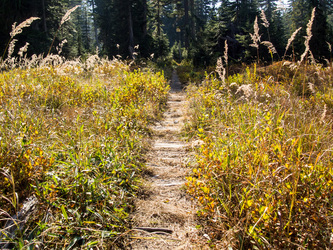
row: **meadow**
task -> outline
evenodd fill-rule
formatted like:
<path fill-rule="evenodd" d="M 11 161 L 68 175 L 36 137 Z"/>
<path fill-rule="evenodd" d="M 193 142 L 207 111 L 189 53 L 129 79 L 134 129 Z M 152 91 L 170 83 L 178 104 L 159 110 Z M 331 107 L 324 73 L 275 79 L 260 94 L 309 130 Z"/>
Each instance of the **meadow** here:
<path fill-rule="evenodd" d="M 125 60 L 100 58 L 97 53 L 85 59 L 68 60 L 61 56 L 62 45 L 57 46 L 58 54 L 36 55 L 28 58 L 26 54 L 28 43 L 14 56 L 15 36 L 36 19 L 28 19 L 25 24 L 13 26 L 7 57 L 2 57 L 0 71 L 0 248 L 34 249 L 91 248 L 126 248 L 132 228 L 129 215 L 135 210 L 134 201 L 141 188 L 142 174 L 145 169 L 145 156 L 150 147 L 151 125 L 162 118 L 170 88 L 163 72 Z M 333 190 L 332 116 L 333 106 L 333 61 L 327 61 L 325 66 L 316 62 L 309 48 L 314 10 L 304 42 L 305 51 L 297 62 L 293 56 L 274 62 L 274 46 L 268 41 L 260 41 L 257 18 L 251 36 L 258 55 L 257 62 L 250 65 L 236 65 L 238 73 L 232 73 L 226 42 L 224 56 L 217 61 L 217 68 L 197 71 L 188 60 L 177 66 L 181 81 L 194 81 L 186 87 L 189 103 L 187 118 L 183 131 L 184 139 L 194 142 L 192 168 L 185 184 L 187 192 L 199 206 L 197 227 L 207 240 L 201 245 L 221 249 L 325 249 L 332 248 L 333 228 L 332 194 Z M 273 62 L 262 66 L 259 59 L 259 46 L 267 46 Z M 287 51 L 299 29 L 288 40 Z M 33 204 L 27 210 L 26 204 Z M 61 23 L 67 20 L 65 15 Z"/>
<path fill-rule="evenodd" d="M 316 62 L 309 47 L 309 42 L 312 36 L 311 29 L 315 14 L 315 8 L 308 23 L 304 44 L 305 50 L 297 62 L 294 55 L 288 56 L 289 61 L 285 59 L 275 62 L 273 58 L 275 47 L 268 41 L 260 41 L 260 33 L 256 19 L 254 25 L 254 32 L 251 37 L 259 56 L 259 46 L 265 45 L 270 52 L 273 62 L 266 66 L 260 64 L 259 57 L 256 63 L 244 67 L 238 74 L 228 74 L 228 50 L 226 45 L 223 57 L 218 59 L 216 70 L 207 75 L 201 83 L 190 84 L 187 90 L 190 104 L 188 121 L 183 133 L 188 140 L 196 140 L 195 156 L 192 173 L 187 179 L 187 191 L 200 205 L 198 216 L 200 221 L 199 225 L 208 238 L 208 242 L 213 248 L 252 249 L 328 249 L 332 247 L 333 230 L 332 207 L 333 177 L 332 127 L 333 121 L 333 71 L 332 62 L 327 59 L 325 66 Z M 299 29 L 291 36 L 286 47 L 285 57 Z"/>
<path fill-rule="evenodd" d="M 331 249 L 333 232 L 332 205 L 333 180 L 332 125 L 333 98 L 332 63 L 325 67 L 319 64 L 279 61 L 265 67 L 256 68 L 256 64 L 248 66 L 240 73 L 227 76 L 220 68 L 210 74 L 199 84 L 190 84 L 187 90 L 190 104 L 189 121 L 184 130 L 185 138 L 196 141 L 195 156 L 192 173 L 187 179 L 187 191 L 200 205 L 198 216 L 200 221 L 199 225 L 208 238 L 208 242 L 213 248 L 254 249 Z"/>
<path fill-rule="evenodd" d="M 0 161 L 0 206 L 1 242 L 9 242 L 9 247 L 35 249 L 35 248 L 94 247 L 104 248 L 123 244 L 120 237 L 129 227 L 128 215 L 133 209 L 132 201 L 138 189 L 140 173 L 143 169 L 144 159 L 150 133 L 149 124 L 160 118 L 167 97 L 168 85 L 162 73 L 155 73 L 148 69 L 133 70 L 130 65 L 117 59 L 109 60 L 93 55 L 84 62 L 79 60 L 69 61 L 58 55 L 50 55 L 46 57 L 35 57 L 14 62 L 19 66 L 0 72 L 0 134 L 1 138 Z M 26 198 L 38 200 L 31 212 L 27 213 L 26 218 L 15 221 L 21 228 L 12 235 L 5 227 L 22 208 Z"/>

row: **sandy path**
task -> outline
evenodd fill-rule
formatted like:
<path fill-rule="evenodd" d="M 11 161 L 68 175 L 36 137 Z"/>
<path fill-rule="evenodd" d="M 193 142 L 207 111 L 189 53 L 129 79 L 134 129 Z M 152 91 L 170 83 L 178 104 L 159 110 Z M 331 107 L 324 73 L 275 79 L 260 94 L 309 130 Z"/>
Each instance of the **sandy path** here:
<path fill-rule="evenodd" d="M 189 170 L 186 163 L 189 159 L 186 153 L 186 144 L 180 140 L 179 134 L 183 125 L 184 119 L 184 110 L 186 105 L 185 94 L 181 89 L 181 85 L 175 72 L 174 71 L 171 85 L 171 89 L 167 104 L 168 108 L 164 115 L 164 119 L 160 123 L 153 127 L 154 134 L 152 148 L 148 155 L 148 160 L 147 165 L 151 173 L 145 180 L 148 192 L 136 201 L 136 211 L 133 216 L 134 227 L 139 227 L 160 228 L 172 230 L 171 234 L 164 233 L 160 234 L 138 230 L 134 230 L 131 241 L 130 249 L 197 249 L 193 244 L 197 234 L 196 224 L 194 220 L 195 216 L 195 208 L 191 200 L 186 194 L 183 187 L 186 174 Z"/>

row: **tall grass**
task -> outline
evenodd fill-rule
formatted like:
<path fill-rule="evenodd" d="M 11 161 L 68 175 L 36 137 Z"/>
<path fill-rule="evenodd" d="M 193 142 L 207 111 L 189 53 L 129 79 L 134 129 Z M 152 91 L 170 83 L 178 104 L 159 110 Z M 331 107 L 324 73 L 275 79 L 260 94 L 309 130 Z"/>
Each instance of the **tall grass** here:
<path fill-rule="evenodd" d="M 71 15 L 76 9 L 80 7 L 80 5 L 77 5 L 72 8 L 68 10 L 62 18 L 59 26 L 54 36 L 50 47 L 47 55 L 49 55 L 51 52 L 51 50 L 53 46 L 55 39 L 60 29 L 63 25 L 66 22 L 70 20 L 71 16 Z"/>
<path fill-rule="evenodd" d="M 332 126 L 333 96 L 332 65 L 326 67 L 316 64 L 302 63 L 310 52 L 309 47 L 299 63 L 283 62 L 274 63 L 263 70 L 254 65 L 241 73 L 230 76 L 224 81 L 218 79 L 213 75 L 207 76 L 200 86 L 189 85 L 190 117 L 185 132 L 189 139 L 199 139 L 203 142 L 196 150 L 196 162 L 186 184 L 188 193 L 200 203 L 198 214 L 204 232 L 208 235 L 211 246 L 216 248 L 255 249 L 328 249 L 332 247 L 331 242 L 333 229 L 332 208 L 333 175 Z M 308 26 L 308 31 L 305 43 L 309 42 L 314 12 Z M 287 50 L 298 31 L 288 40 Z"/>
<path fill-rule="evenodd" d="M 122 237 L 129 230 L 130 223 L 126 218 L 133 208 L 132 200 L 138 188 L 140 173 L 144 166 L 144 155 L 148 147 L 149 125 L 160 117 L 167 97 L 168 85 L 162 73 L 155 73 L 148 69 L 132 70 L 129 64 L 116 60 L 100 59 L 97 54 L 90 56 L 86 61 L 76 60 L 69 61 L 60 55 L 49 54 L 45 57 L 34 55 L 28 59 L 25 54 L 28 44 L 21 48 L 17 57 L 11 52 L 15 42 L 11 39 L 8 59 L 2 61 L 0 76 L 0 240 L 0 247 L 29 248 L 95 248 L 124 247 Z M 25 218 L 20 217 L 23 204 L 28 197 L 35 197 L 38 202 Z M 7 227 L 11 221 L 19 226 L 15 232 L 9 231 Z M 73 7 L 64 17 L 62 23 L 68 20 Z M 20 25 L 14 29 L 26 27 Z"/>
<path fill-rule="evenodd" d="M 304 98 L 286 84 L 277 83 L 273 80 L 276 76 L 259 77 L 251 69 L 247 73 L 228 77 L 229 87 L 213 78 L 207 79 L 202 87 L 190 87 L 189 94 L 192 107 L 191 119 L 187 127 L 188 135 L 202 140 L 204 144 L 197 149 L 197 162 L 187 183 L 188 192 L 196 198 L 201 205 L 199 216 L 213 243 L 220 247 L 251 248 L 255 247 L 274 248 L 322 248 L 329 247 L 333 227 L 331 194 L 333 190 L 332 164 L 332 106 L 328 108 L 332 100 L 332 82 L 321 82 L 325 87 L 323 92 L 316 85 L 315 92 Z"/>
<path fill-rule="evenodd" d="M 17 247 L 32 245 L 51 248 L 68 247 L 75 244 L 84 247 L 104 247 L 111 246 L 129 225 L 126 218 L 132 208 L 131 201 L 137 189 L 139 175 L 142 167 L 149 131 L 148 125 L 159 116 L 165 102 L 168 89 L 162 74 L 148 71 L 131 71 L 128 65 L 117 60 L 109 61 L 93 56 L 85 63 L 65 61 L 55 66 L 48 64 L 29 69 L 16 69 L 0 73 L 0 111 L 1 115 L 0 126 L 1 143 L 0 154 L 0 187 L 1 193 L 0 206 L 5 212 L 1 213 L 1 225 L 12 218 L 7 215 L 12 215 L 19 211 L 25 198 L 35 194 L 39 202 L 36 209 L 24 228 L 14 239 L 4 238 L 0 241 L 10 241 Z"/>

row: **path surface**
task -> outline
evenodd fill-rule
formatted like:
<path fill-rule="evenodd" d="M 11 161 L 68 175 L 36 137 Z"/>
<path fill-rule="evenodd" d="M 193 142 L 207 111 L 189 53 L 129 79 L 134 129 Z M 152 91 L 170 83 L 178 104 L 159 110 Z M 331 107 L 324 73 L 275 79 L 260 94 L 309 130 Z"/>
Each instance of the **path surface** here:
<path fill-rule="evenodd" d="M 140 229 L 135 230 L 132 237 L 131 249 L 198 249 L 193 244 L 197 236 L 197 232 L 194 219 L 196 210 L 191 200 L 186 194 L 183 188 L 186 174 L 190 170 L 186 167 L 188 159 L 186 153 L 186 144 L 180 140 L 179 134 L 183 125 L 184 119 L 184 110 L 186 105 L 185 94 L 182 90 L 181 85 L 175 72 L 174 71 L 171 83 L 171 89 L 167 104 L 168 108 L 164 115 L 164 119 L 160 123 L 153 127 L 154 135 L 152 148 L 148 155 L 148 160 L 147 165 L 151 173 L 146 179 L 146 183 L 148 192 L 136 201 L 136 211 L 133 216 L 134 223 L 134 227 L 139 227 L 160 228 L 172 230 L 172 234 L 164 233 L 158 233 L 144 231 Z"/>

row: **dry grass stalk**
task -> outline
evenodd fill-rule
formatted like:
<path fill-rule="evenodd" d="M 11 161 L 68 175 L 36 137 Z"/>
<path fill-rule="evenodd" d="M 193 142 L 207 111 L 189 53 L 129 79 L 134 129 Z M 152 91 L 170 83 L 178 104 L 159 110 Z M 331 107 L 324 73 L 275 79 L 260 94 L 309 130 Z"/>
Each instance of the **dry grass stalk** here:
<path fill-rule="evenodd" d="M 225 46 L 224 55 L 224 59 L 227 66 L 228 64 L 228 44 L 226 39 L 225 41 Z"/>
<path fill-rule="evenodd" d="M 9 44 L 8 50 L 8 54 L 7 58 L 11 58 L 12 54 L 14 53 L 15 45 L 15 43 L 19 40 L 15 39 L 14 40 L 13 38 Z"/>
<path fill-rule="evenodd" d="M 251 38 L 253 42 L 254 43 L 249 45 L 258 49 L 259 48 L 259 44 L 261 36 L 260 37 L 259 32 L 258 19 L 256 16 L 254 24 L 254 33 L 252 34 L 250 33 Z"/>
<path fill-rule="evenodd" d="M 323 112 L 321 116 L 321 117 L 320 121 L 321 119 L 321 123 L 322 121 L 323 123 L 326 116 L 327 110 L 327 106 L 325 103 Z"/>
<path fill-rule="evenodd" d="M 263 10 L 261 10 L 261 12 L 260 17 L 263 23 L 261 24 L 265 27 L 268 28 L 270 24 L 267 19 L 265 14 Z"/>
<path fill-rule="evenodd" d="M 226 70 L 225 77 L 228 77 L 228 45 L 227 40 L 225 40 L 225 44 L 224 57 L 225 62 L 226 66 L 225 72 Z"/>
<path fill-rule="evenodd" d="M 288 41 L 285 51 L 283 58 L 284 58 L 291 44 L 294 40 L 297 34 L 302 28 L 303 27 L 299 27 L 296 31 L 294 31 L 290 38 L 289 37 Z"/>
<path fill-rule="evenodd" d="M 309 43 L 312 37 L 312 26 L 314 21 L 315 13 L 316 8 L 313 8 L 312 12 L 311 17 L 307 25 L 306 33 L 304 45 L 305 45 L 305 50 L 303 54 L 301 56 L 301 60 L 300 58 L 299 64 L 301 64 L 304 60 L 305 58 L 308 54 L 310 50 Z"/>
<path fill-rule="evenodd" d="M 26 53 L 28 48 L 29 44 L 27 41 L 26 44 L 22 47 L 20 49 L 18 53 L 19 56 L 22 57 L 23 57 L 23 54 Z"/>
<path fill-rule="evenodd" d="M 66 22 L 70 20 L 70 16 L 72 12 L 73 12 L 79 7 L 81 6 L 79 5 L 77 5 L 67 11 L 66 13 L 62 18 L 60 25 L 61 26 Z"/>
<path fill-rule="evenodd" d="M 22 29 L 26 27 L 29 27 L 33 21 L 40 19 L 41 18 L 36 17 L 32 17 L 24 21 L 17 26 L 16 25 L 16 21 L 12 26 L 12 31 L 10 33 L 11 38 L 12 38 L 21 33 L 22 33 Z"/>
<path fill-rule="evenodd" d="M 218 74 L 224 85 L 226 81 L 227 69 L 226 69 L 228 66 L 228 47 L 227 40 L 225 40 L 225 46 L 224 53 L 223 57 L 225 61 L 226 67 L 224 67 L 223 62 L 223 61 L 222 57 L 219 57 L 217 61 L 216 70 L 216 71 Z"/>
<path fill-rule="evenodd" d="M 250 33 L 251 38 L 253 42 L 250 46 L 255 47 L 257 50 L 257 60 L 259 65 L 259 44 L 261 36 L 259 35 L 259 31 L 258 20 L 257 15 L 254 22 L 254 33 L 252 34 Z"/>
<path fill-rule="evenodd" d="M 271 42 L 267 41 L 264 41 L 260 43 L 264 45 L 268 48 L 268 49 L 270 53 L 275 54 L 277 54 L 277 52 L 274 46 Z"/>
<path fill-rule="evenodd" d="M 226 73 L 227 69 L 226 69 L 228 66 L 228 47 L 227 40 L 225 40 L 225 46 L 224 53 L 223 57 L 225 61 L 226 67 L 224 67 L 223 62 L 223 61 L 222 57 L 219 57 L 217 61 L 216 70 L 216 71 L 218 74 L 224 85 L 225 83 L 227 72 Z"/>
<path fill-rule="evenodd" d="M 3 68 L 5 64 L 4 61 L 4 57 L 8 47 L 10 47 L 8 50 L 8 58 L 10 58 L 14 51 L 15 43 L 17 41 L 13 42 L 13 38 L 17 35 L 21 33 L 22 33 L 22 29 L 26 27 L 29 27 L 33 21 L 40 19 L 41 18 L 36 17 L 32 17 L 24 21 L 17 26 L 16 25 L 16 21 L 12 26 L 12 30 L 10 33 L 10 37 L 11 37 L 6 47 L 2 56 L 2 63 L 1 68 Z"/>
<path fill-rule="evenodd" d="M 219 57 L 217 61 L 216 71 L 218 74 L 223 83 L 225 83 L 225 79 L 226 71 L 225 67 L 223 66 L 223 62 L 222 57 Z"/>
<path fill-rule="evenodd" d="M 47 55 L 49 55 L 53 46 L 55 39 L 59 30 L 64 23 L 70 20 L 70 16 L 72 12 L 74 12 L 79 6 L 80 8 L 80 5 L 76 5 L 76 6 L 68 10 L 64 16 L 63 17 L 59 26 L 59 27 L 56 32 L 53 38 L 53 39 L 52 43 L 50 47 Z"/>

